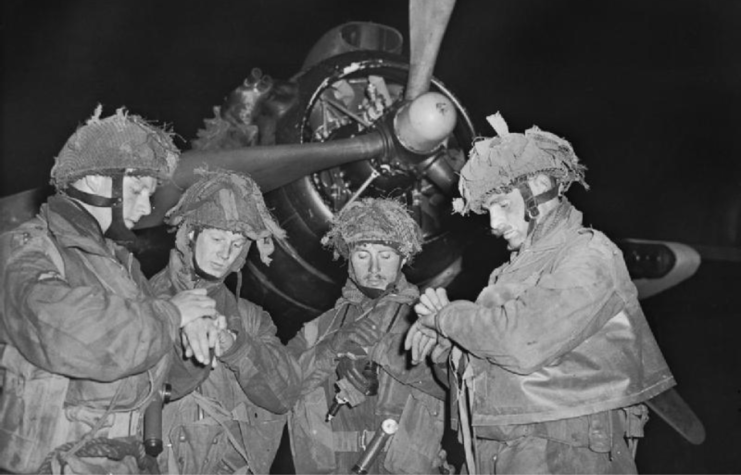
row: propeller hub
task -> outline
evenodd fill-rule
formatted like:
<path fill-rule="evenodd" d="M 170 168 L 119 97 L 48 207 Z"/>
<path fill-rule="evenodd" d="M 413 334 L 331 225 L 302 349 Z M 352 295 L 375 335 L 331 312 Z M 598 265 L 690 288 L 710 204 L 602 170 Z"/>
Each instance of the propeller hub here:
<path fill-rule="evenodd" d="M 456 124 L 456 109 L 451 100 L 443 94 L 435 92 L 427 92 L 401 107 L 394 119 L 394 132 L 400 144 L 409 151 L 416 154 L 427 155 L 439 148 L 454 129 Z"/>

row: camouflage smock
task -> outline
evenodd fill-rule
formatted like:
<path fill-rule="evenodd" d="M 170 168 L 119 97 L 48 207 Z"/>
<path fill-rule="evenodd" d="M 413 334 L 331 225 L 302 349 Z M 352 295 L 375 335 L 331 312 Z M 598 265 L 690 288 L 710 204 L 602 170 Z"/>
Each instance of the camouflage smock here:
<path fill-rule="evenodd" d="M 215 300 L 217 312 L 227 317 L 228 328 L 237 335 L 236 341 L 218 360 L 217 368 L 210 370 L 189 360 L 185 363 L 189 371 L 183 372 L 178 368 L 167 379 L 178 393 L 193 387 L 193 382 L 203 381 L 197 390 L 176 401 L 165 405 L 163 416 L 163 436 L 166 451 L 160 456 L 160 465 L 165 473 L 230 473 L 238 469 L 248 468 L 253 473 L 268 473 L 280 443 L 287 418 L 285 414 L 297 397 L 300 379 L 298 365 L 276 336 L 276 328 L 269 314 L 260 307 L 244 299 L 238 298 L 222 281 L 212 282 L 193 277 L 191 264 L 192 254 L 186 249 L 172 249 L 168 267 L 152 278 L 153 287 L 161 295 L 173 295 L 184 289 L 206 288 L 209 296 Z M 246 462 L 240 451 L 248 457 Z"/>
<path fill-rule="evenodd" d="M 53 196 L 41 208 L 41 214 L 0 237 L 0 345 L 2 352 L 3 387 L 0 397 L 0 466 L 15 472 L 34 472 L 50 450 L 65 442 L 77 440 L 89 431 L 106 410 L 113 411 L 95 435 L 101 437 L 117 437 L 137 434 L 140 411 L 149 401 L 155 388 L 161 387 L 180 322 L 179 310 L 168 301 L 154 298 L 135 258 L 128 251 L 102 236 L 98 223 L 85 209 L 64 196 Z"/>
<path fill-rule="evenodd" d="M 629 276 L 621 251 L 601 232 L 583 226 L 581 213 L 564 200 L 535 230 L 533 234 L 507 263 L 494 270 L 476 302 L 456 301 L 442 309 L 437 320 L 439 330 L 465 351 L 470 377 L 468 386 L 472 394 L 471 423 L 474 428 L 525 424 L 573 418 L 638 404 L 672 387 L 675 382 L 646 321 L 637 299 L 637 292 Z"/>
<path fill-rule="evenodd" d="M 436 473 L 444 425 L 444 388 L 433 378 L 431 366 L 423 364 L 411 367 L 403 347 L 404 338 L 414 316 L 411 307 L 418 297 L 418 290 L 402 276 L 396 288 L 373 300 L 362 294 L 350 279 L 335 307 L 305 325 L 287 345 L 300 359 L 304 379 L 300 399 L 291 412 L 289 427 L 296 473 L 349 473 L 363 452 L 363 443 L 367 444 L 384 419 L 392 418 L 399 423 L 399 429 L 367 473 Z M 341 326 L 350 324 L 361 318 L 370 318 L 383 328 L 394 322 L 389 331 L 377 344 L 367 350 L 371 360 L 380 364 L 378 394 L 353 407 L 343 406 L 331 422 L 326 422 L 325 417 L 336 393 L 336 355 L 325 349 L 325 344 Z"/>

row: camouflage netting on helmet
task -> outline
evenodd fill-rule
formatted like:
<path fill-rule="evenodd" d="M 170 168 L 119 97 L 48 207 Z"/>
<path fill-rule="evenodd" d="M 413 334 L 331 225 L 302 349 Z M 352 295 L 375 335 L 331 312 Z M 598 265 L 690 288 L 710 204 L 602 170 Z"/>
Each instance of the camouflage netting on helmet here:
<path fill-rule="evenodd" d="M 78 179 L 88 175 L 96 175 L 111 176 L 120 174 L 127 169 L 131 169 L 130 175 L 151 176 L 163 181 L 171 177 L 177 163 L 179 151 L 174 144 L 170 133 L 152 125 L 139 116 L 128 114 L 125 108 L 119 108 L 114 115 L 101 119 L 102 106 L 98 105 L 92 117 L 71 136 L 55 159 L 55 164 L 51 171 L 52 184 L 61 190 Z"/>
<path fill-rule="evenodd" d="M 212 228 L 239 233 L 254 241 L 258 247 L 261 259 L 266 264 L 270 263 L 270 256 L 274 249 L 273 237 L 284 238 L 286 233 L 277 223 L 266 206 L 261 192 L 257 184 L 247 175 L 220 170 L 197 169 L 196 173 L 203 176 L 198 181 L 187 189 L 176 206 L 167 213 L 165 220 L 167 224 L 180 227 L 184 233 L 197 229 Z"/>
<path fill-rule="evenodd" d="M 364 243 L 375 243 L 387 245 L 394 248 L 403 256 L 410 259 L 422 249 L 423 236 L 418 224 L 413 219 L 404 205 L 391 199 L 381 199 L 368 198 L 348 204 L 334 219 L 331 228 L 322 240 L 322 244 L 333 249 L 335 258 L 342 256 L 347 259 L 354 246 Z"/>
<path fill-rule="evenodd" d="M 453 205 L 455 211 L 465 215 L 470 211 L 479 214 L 484 213 L 483 204 L 490 195 L 509 192 L 519 184 L 537 175 L 542 174 L 555 178 L 562 186 L 562 193 L 566 191 L 574 181 L 589 189 L 584 178 L 586 167 L 580 164 L 570 143 L 554 134 L 543 131 L 536 127 L 527 130 L 525 134 L 509 133 L 507 124 L 498 112 L 487 118 L 497 133 L 496 137 L 479 139 L 474 145 L 469 155 L 469 159 L 460 172 L 459 189 L 462 199 L 455 199 Z"/>

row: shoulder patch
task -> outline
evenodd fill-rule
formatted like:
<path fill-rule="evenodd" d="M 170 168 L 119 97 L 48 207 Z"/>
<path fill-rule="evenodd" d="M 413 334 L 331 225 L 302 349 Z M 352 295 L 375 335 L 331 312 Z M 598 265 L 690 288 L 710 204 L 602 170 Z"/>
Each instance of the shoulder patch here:
<path fill-rule="evenodd" d="M 31 237 L 30 233 L 26 232 L 16 232 L 11 234 L 10 239 L 10 243 L 11 249 L 16 249 L 21 248 L 26 246 L 29 241 L 30 241 Z"/>
<path fill-rule="evenodd" d="M 56 246 L 49 235 L 48 230 L 44 223 L 37 220 L 32 220 L 22 224 L 7 235 L 3 235 L 3 239 L 8 239 L 9 248 L 11 252 L 18 251 L 23 253 L 25 248 L 30 252 L 42 252 L 48 256 L 57 268 L 57 272 L 50 271 L 43 273 L 39 276 L 39 280 L 57 279 L 61 280 L 65 280 L 65 268 L 64 261 Z"/>
<path fill-rule="evenodd" d="M 7 239 L 7 241 L 11 250 L 15 250 L 26 246 L 30 243 L 41 238 L 46 235 L 46 229 L 43 223 L 35 219 L 21 224 L 21 225 L 14 229 L 3 235 L 3 239 Z"/>

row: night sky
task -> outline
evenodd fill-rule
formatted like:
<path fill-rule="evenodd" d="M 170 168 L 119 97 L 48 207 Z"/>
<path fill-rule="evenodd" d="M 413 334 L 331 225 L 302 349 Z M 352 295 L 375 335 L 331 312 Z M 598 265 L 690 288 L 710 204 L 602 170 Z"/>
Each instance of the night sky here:
<path fill-rule="evenodd" d="M 480 135 L 493 135 L 484 117 L 499 110 L 513 131 L 520 132 L 534 125 L 568 139 L 588 169 L 589 193 L 575 188 L 569 196 L 585 214 L 586 221 L 611 236 L 668 240 L 731 249 L 741 247 L 741 71 L 741 1 L 674 0 L 652 1 L 457 0 L 434 74 L 454 92 L 468 110 Z M 298 72 L 308 50 L 324 32 L 347 21 L 371 21 L 393 26 L 407 36 L 409 13 L 404 0 L 323 0 L 161 1 L 109 0 L 67 1 L 7 0 L 2 3 L 2 161 L 0 167 L 0 197 L 47 184 L 53 159 L 69 136 L 102 102 L 107 116 L 124 104 L 131 112 L 172 126 L 180 137 L 178 144 L 184 150 L 215 106 L 256 67 L 276 78 L 288 79 Z M 729 414 L 736 440 L 741 440 L 741 396 L 738 366 L 733 366 L 731 394 L 725 401 L 736 414 Z M 719 336 L 730 322 L 739 327 L 738 305 L 727 303 L 714 314 L 725 313 L 712 336 Z M 658 312 L 679 312 L 692 305 L 698 315 L 705 311 L 698 301 L 685 301 L 682 308 L 674 300 L 650 304 Z M 741 471 L 741 465 L 722 465 L 708 461 L 709 472 Z M 723 282 L 741 283 L 737 264 L 734 271 L 724 267 Z M 698 279 L 710 288 L 717 276 L 700 275 Z M 670 465 L 669 472 L 681 471 L 680 465 Z M 738 454 L 730 462 L 739 464 Z"/>

